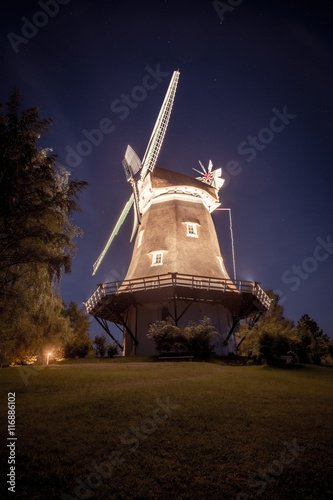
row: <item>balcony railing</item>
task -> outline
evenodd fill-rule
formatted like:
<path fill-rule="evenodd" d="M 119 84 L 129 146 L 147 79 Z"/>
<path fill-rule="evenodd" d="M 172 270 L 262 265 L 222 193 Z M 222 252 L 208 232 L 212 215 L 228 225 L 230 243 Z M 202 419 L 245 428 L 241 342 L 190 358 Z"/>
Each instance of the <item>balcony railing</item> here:
<path fill-rule="evenodd" d="M 196 276 L 174 273 L 163 274 L 149 277 L 123 281 L 109 282 L 98 285 L 98 287 L 85 303 L 86 309 L 89 314 L 92 311 L 100 304 L 104 297 L 124 294 L 145 291 L 170 287 L 185 287 L 191 289 L 200 289 L 208 291 L 217 291 L 229 293 L 246 293 L 254 295 L 265 308 L 269 310 L 271 300 L 259 285 L 259 283 L 239 280 L 235 281 L 208 277 Z"/>

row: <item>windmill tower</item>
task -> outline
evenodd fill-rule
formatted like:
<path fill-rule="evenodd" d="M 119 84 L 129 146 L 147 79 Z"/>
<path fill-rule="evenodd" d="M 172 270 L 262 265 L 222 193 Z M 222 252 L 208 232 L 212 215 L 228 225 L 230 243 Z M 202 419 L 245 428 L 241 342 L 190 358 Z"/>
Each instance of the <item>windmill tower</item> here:
<path fill-rule="evenodd" d="M 218 193 L 224 182 L 221 169 L 214 170 L 210 160 L 207 171 L 200 161 L 200 177 L 195 178 L 155 166 L 169 120 L 180 72 L 175 70 L 142 161 L 129 145 L 123 163 L 127 180 L 131 183 L 133 191 L 103 251 L 94 265 L 94 274 L 132 206 L 134 207 L 134 222 L 131 240 L 136 236 L 131 260 L 124 282 L 101 283 L 85 304 L 88 312 L 95 317 L 111 337 L 108 321 L 112 322 L 123 331 L 123 355 L 146 355 L 155 354 L 154 346 L 146 337 L 149 324 L 159 320 L 171 318 L 176 325 L 186 325 L 189 320 L 197 322 L 205 316 L 209 317 L 221 336 L 221 340 L 214 346 L 216 354 L 225 355 L 236 350 L 233 332 L 239 321 L 245 317 L 254 322 L 269 308 L 270 300 L 257 283 L 231 280 L 225 267 L 211 214 L 220 205 Z"/>

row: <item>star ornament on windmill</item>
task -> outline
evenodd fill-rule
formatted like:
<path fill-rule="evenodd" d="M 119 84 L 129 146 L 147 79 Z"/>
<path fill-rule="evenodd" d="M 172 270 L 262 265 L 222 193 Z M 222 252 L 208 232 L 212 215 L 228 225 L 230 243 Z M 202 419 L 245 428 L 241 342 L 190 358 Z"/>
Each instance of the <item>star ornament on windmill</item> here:
<path fill-rule="evenodd" d="M 207 171 L 204 166 L 200 160 L 199 159 L 199 163 L 202 169 L 202 171 L 196 170 L 198 169 L 193 168 L 194 172 L 195 171 L 202 175 L 201 176 L 195 178 L 211 186 L 217 190 L 219 190 L 223 185 L 225 181 L 225 180 L 221 178 L 222 172 L 222 168 L 219 168 L 215 170 L 213 170 L 213 164 L 211 160 L 209 160 L 209 163 Z"/>

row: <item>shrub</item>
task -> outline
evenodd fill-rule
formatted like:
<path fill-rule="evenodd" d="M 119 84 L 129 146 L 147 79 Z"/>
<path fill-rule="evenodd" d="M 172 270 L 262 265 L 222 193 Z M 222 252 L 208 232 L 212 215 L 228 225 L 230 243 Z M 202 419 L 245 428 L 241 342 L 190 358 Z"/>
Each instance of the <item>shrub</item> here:
<path fill-rule="evenodd" d="M 212 344 L 212 340 L 219 335 L 215 328 L 212 324 L 210 318 L 205 317 L 197 324 L 190 322 L 188 326 L 184 328 L 184 334 L 186 341 L 189 352 L 190 350 L 195 356 L 203 358 L 209 357 L 213 352 Z"/>
<path fill-rule="evenodd" d="M 106 353 L 107 346 L 106 345 L 106 338 L 103 334 L 103 336 L 96 336 L 93 343 L 95 346 L 95 350 L 96 356 L 100 357 L 104 357 Z"/>
<path fill-rule="evenodd" d="M 329 353 L 329 354 L 333 359 L 333 341 L 329 341 L 327 344 L 328 349 Z"/>
<path fill-rule="evenodd" d="M 328 356 L 323 356 L 320 361 L 320 364 L 324 366 L 328 366 L 333 367 L 333 359 L 331 355 L 326 355 Z"/>
<path fill-rule="evenodd" d="M 107 355 L 110 359 L 111 358 L 115 357 L 118 353 L 118 347 L 116 343 L 115 343 L 108 345 L 107 350 Z"/>
<path fill-rule="evenodd" d="M 64 349 L 64 358 L 85 358 L 88 354 L 91 348 L 92 343 L 87 335 L 85 338 L 79 338 L 75 337 L 66 343 Z"/>
<path fill-rule="evenodd" d="M 157 321 L 157 322 L 150 324 L 147 335 L 148 339 L 154 342 L 156 348 L 159 353 L 164 352 L 169 352 L 173 350 L 179 350 L 180 344 L 180 329 L 167 321 Z"/>
<path fill-rule="evenodd" d="M 211 323 L 210 318 L 204 317 L 198 325 L 190 321 L 187 327 L 179 327 L 174 325 L 167 321 L 158 321 L 150 325 L 147 335 L 148 339 L 154 342 L 156 348 L 159 353 L 166 352 L 187 352 L 199 357 L 209 357 L 212 353 L 211 340 L 219 335 Z"/>
<path fill-rule="evenodd" d="M 247 354 L 255 363 L 262 364 L 260 363 L 274 364 L 279 363 L 279 356 L 286 355 L 292 351 L 294 346 L 294 341 L 292 337 L 293 330 L 286 324 L 282 322 L 278 322 L 273 320 L 268 320 L 257 324 L 248 335 L 243 347 L 243 352 Z"/>

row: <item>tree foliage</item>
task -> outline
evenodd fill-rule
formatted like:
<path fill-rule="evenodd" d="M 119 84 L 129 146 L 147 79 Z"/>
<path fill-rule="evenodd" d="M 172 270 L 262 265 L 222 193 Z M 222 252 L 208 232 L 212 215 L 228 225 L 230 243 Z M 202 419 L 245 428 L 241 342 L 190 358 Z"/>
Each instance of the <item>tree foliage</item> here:
<path fill-rule="evenodd" d="M 147 334 L 147 338 L 154 342 L 156 349 L 159 353 L 178 352 L 185 352 L 192 353 L 194 356 L 203 358 L 208 357 L 212 354 L 212 340 L 219 335 L 215 328 L 212 324 L 210 318 L 205 317 L 197 324 L 191 322 L 185 327 L 176 326 L 168 321 L 158 321 L 150 325 Z"/>
<path fill-rule="evenodd" d="M 181 350 L 182 345 L 181 341 L 179 328 L 174 325 L 168 321 L 157 321 L 149 325 L 147 336 L 148 339 L 154 342 L 156 348 L 159 353 L 164 352 L 169 352 L 173 350 Z"/>
<path fill-rule="evenodd" d="M 64 355 L 67 358 L 74 358 L 76 357 L 83 358 L 87 356 L 92 346 L 92 342 L 89 337 L 90 321 L 88 314 L 78 307 L 78 303 L 71 301 L 68 305 L 64 307 L 63 315 L 69 319 L 70 325 L 73 331 L 72 337 L 65 342 Z"/>
<path fill-rule="evenodd" d="M 94 342 L 93 343 L 95 346 L 95 352 L 97 357 L 104 357 L 107 351 L 107 340 L 105 336 L 103 335 L 101 336 L 95 336 Z"/>
<path fill-rule="evenodd" d="M 210 318 L 205 317 L 197 324 L 190 322 L 183 330 L 183 331 L 187 346 L 187 349 L 191 352 L 197 357 L 207 358 L 213 353 L 212 342 L 215 339 L 219 336 L 218 332 L 212 324 Z"/>
<path fill-rule="evenodd" d="M 112 344 L 108 343 L 107 339 L 104 334 L 101 336 L 95 336 L 94 342 L 93 343 L 95 346 L 95 353 L 97 357 L 102 357 L 102 359 L 106 355 L 110 358 L 112 358 L 118 354 L 119 350 L 118 346 L 114 341 Z"/>
<path fill-rule="evenodd" d="M 297 323 L 294 341 L 295 341 L 295 349 L 301 362 L 308 363 L 312 362 L 316 364 L 320 364 L 322 359 L 329 355 L 329 340 L 328 336 L 324 335 L 323 330 L 319 328 L 318 324 L 306 314 L 304 314 Z"/>
<path fill-rule="evenodd" d="M 239 339 L 245 339 L 241 346 L 241 352 L 247 355 L 256 362 L 265 362 L 268 364 L 276 364 L 281 356 L 286 355 L 291 355 L 300 362 L 305 363 L 313 363 L 320 364 L 324 362 L 329 362 L 329 339 L 319 327 L 317 323 L 306 314 L 301 317 L 296 327 L 293 322 L 285 318 L 283 308 L 279 303 L 279 297 L 271 291 L 268 291 L 269 296 L 273 299 L 270 310 L 266 312 L 260 320 L 252 328 L 247 324 L 243 324 L 240 328 L 238 335 Z"/>
<path fill-rule="evenodd" d="M 20 93 L 16 90 L 11 96 L 6 107 L 0 105 L 0 298 L 0 357 L 3 363 L 14 362 L 25 358 L 33 353 L 41 356 L 43 349 L 52 344 L 56 349 L 70 337 L 72 331 L 69 319 L 62 315 L 63 307 L 56 283 L 60 280 L 62 272 L 68 273 L 76 250 L 74 238 L 82 233 L 80 229 L 72 224 L 70 217 L 79 207 L 77 202 L 79 193 L 85 188 L 86 182 L 73 180 L 69 181 L 69 172 L 56 164 L 57 158 L 51 151 L 38 145 L 38 141 L 47 131 L 52 122 L 50 119 L 40 119 L 38 107 L 22 110 Z"/>
<path fill-rule="evenodd" d="M 119 351 L 118 346 L 115 342 L 112 344 L 108 345 L 107 350 L 107 356 L 110 358 L 112 358 L 118 355 Z"/>
<path fill-rule="evenodd" d="M 37 357 L 40 362 L 44 362 L 45 352 L 52 352 L 55 358 L 59 355 L 64 344 L 73 334 L 69 319 L 62 316 L 63 304 L 57 288 L 50 278 L 47 272 L 41 267 L 30 273 L 24 279 L 20 279 L 16 286 L 18 294 L 18 300 L 7 300 L 0 317 L 0 354 L 3 364 L 18 363 L 26 363 L 33 357 Z"/>
<path fill-rule="evenodd" d="M 56 165 L 57 156 L 51 153 L 50 149 L 41 148 L 36 143 L 41 136 L 46 133 L 52 122 L 50 119 L 40 119 L 38 106 L 21 111 L 21 96 L 16 90 L 11 96 L 7 106 L 7 113 L 0 107 L 0 279 L 0 294 L 11 296 L 15 282 L 37 265 L 43 264 L 50 276 L 59 280 L 63 269 L 67 274 L 71 268 L 71 261 L 75 254 L 75 245 L 72 239 L 80 234 L 80 230 L 72 224 L 69 217 L 75 211 L 80 210 L 76 200 L 78 195 L 86 185 L 86 182 L 73 180 L 69 182 L 69 172 Z"/>

